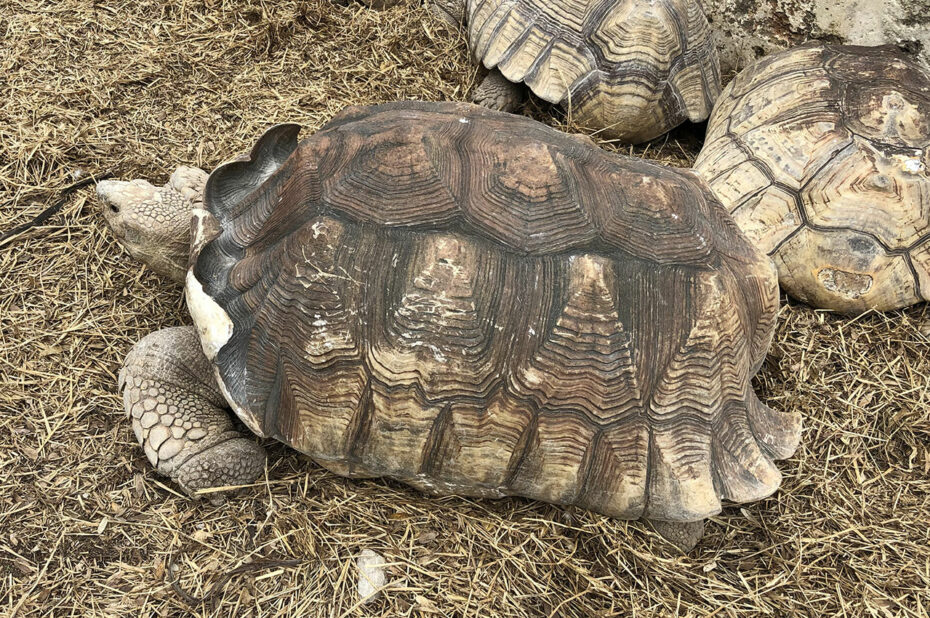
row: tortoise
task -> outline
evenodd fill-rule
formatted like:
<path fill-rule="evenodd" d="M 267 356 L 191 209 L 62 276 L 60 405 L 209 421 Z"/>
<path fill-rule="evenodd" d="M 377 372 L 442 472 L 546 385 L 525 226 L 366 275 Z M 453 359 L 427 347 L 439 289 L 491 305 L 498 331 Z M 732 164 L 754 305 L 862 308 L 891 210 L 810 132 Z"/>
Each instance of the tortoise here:
<path fill-rule="evenodd" d="M 526 87 L 542 100 L 568 108 L 572 119 L 582 127 L 597 131 L 601 137 L 636 144 L 660 136 L 687 120 L 698 122 L 706 120 L 721 89 L 719 62 L 706 17 L 698 0 L 434 0 L 430 7 L 434 13 L 457 28 L 467 14 L 468 38 L 473 57 L 490 71 L 471 97 L 474 102 L 503 111 L 514 111 L 525 97 Z"/>
<path fill-rule="evenodd" d="M 252 433 L 284 442 L 337 474 L 355 478 L 390 477 L 431 493 L 495 498 L 513 495 L 588 509 L 618 518 L 645 518 L 680 547 L 689 548 L 700 538 L 704 518 L 720 512 L 722 500 L 745 502 L 771 495 L 782 478 L 773 460 L 789 457 L 799 442 L 798 414 L 774 411 L 759 401 L 749 382 L 767 354 L 778 304 L 777 280 L 771 261 L 749 243 L 705 186 L 688 173 L 613 154 L 529 119 L 462 103 L 405 102 L 347 109 L 299 144 L 297 124 L 269 128 L 246 157 L 221 166 L 209 175 L 201 201 L 195 200 L 185 296 L 195 327 L 168 328 L 144 337 L 128 354 L 118 380 L 127 413 L 151 463 L 187 491 L 248 483 L 262 473 L 264 456 L 254 441 L 237 436 L 223 408 L 231 407 Z M 175 208 L 184 200 L 157 197 L 179 182 L 141 196 L 136 184 L 108 180 L 97 187 L 108 223 L 135 256 L 141 236 L 171 235 L 146 244 L 174 251 L 176 228 L 162 227 L 154 209 Z M 188 263 L 186 251 L 162 260 Z"/>
<path fill-rule="evenodd" d="M 782 287 L 791 295 L 815 307 L 850 313 L 901 308 L 930 297 L 930 75 L 893 47 L 855 47 L 814 43 L 767 56 L 741 73 L 726 87 L 709 121 L 706 142 L 694 165 L 751 240 L 775 259 Z"/>

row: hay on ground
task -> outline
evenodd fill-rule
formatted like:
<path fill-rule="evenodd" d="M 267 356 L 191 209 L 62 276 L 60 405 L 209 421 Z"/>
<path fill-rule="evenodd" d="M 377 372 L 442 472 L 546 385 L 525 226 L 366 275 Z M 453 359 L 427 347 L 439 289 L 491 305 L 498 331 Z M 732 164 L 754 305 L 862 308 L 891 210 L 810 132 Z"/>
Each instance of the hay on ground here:
<path fill-rule="evenodd" d="M 154 329 L 186 322 L 180 291 L 138 265 L 112 240 L 96 210 L 92 189 L 81 189 L 44 223 L 0 244 L 0 615 L 123 616 L 358 616 L 738 616 L 927 616 L 930 582 L 930 411 L 927 311 L 923 306 L 882 316 L 840 317 L 789 304 L 783 308 L 776 340 L 756 385 L 770 406 L 801 411 L 806 426 L 800 451 L 781 466 L 784 488 L 768 501 L 728 509 L 710 522 L 705 540 L 689 557 L 669 557 L 643 525 L 517 499 L 497 501 L 429 498 L 390 481 L 345 481 L 282 446 L 272 446 L 267 478 L 221 506 L 191 502 L 153 473 L 123 417 L 115 376 L 130 344 Z M 0 233 L 22 224 L 55 203 L 58 190 L 80 177 L 105 173 L 163 181 L 179 163 L 209 168 L 245 149 L 269 124 L 289 119 L 316 129 L 345 105 L 403 99 L 463 99 L 476 79 L 461 36 L 444 29 L 414 3 L 381 12 L 319 0 L 136 2 L 6 0 L 0 6 L 0 145 Z M 393 585 L 373 606 L 356 607 L 353 557 L 367 547 L 387 557 Z M 686 128 L 633 153 L 687 165 L 697 148 L 695 132 Z M 532 103 L 530 112 L 557 125 L 562 120 Z M 185 597 L 211 597 L 189 608 Z"/>

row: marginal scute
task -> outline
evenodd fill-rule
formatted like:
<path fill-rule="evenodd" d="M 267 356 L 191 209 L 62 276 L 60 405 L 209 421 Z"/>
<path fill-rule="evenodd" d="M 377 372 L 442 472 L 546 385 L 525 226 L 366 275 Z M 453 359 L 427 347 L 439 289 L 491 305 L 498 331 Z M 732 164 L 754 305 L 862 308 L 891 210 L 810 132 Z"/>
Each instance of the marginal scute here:
<path fill-rule="evenodd" d="M 754 161 L 750 160 L 743 160 L 733 166 L 723 169 L 717 173 L 713 179 L 719 199 L 725 203 L 737 202 L 741 196 L 747 193 L 760 198 L 763 191 L 771 185 L 772 181 L 767 174 L 767 170 Z M 736 210 L 744 206 L 742 203 Z"/>
<path fill-rule="evenodd" d="M 212 214 L 222 221 L 227 217 L 235 214 L 234 209 L 242 204 L 246 196 L 273 174 L 295 149 L 300 126 L 295 124 L 281 124 L 272 127 L 263 134 L 247 157 L 229 162 L 218 167 L 208 178 L 204 192 L 204 200 Z"/>
<path fill-rule="evenodd" d="M 720 497 L 714 486 L 711 464 L 711 437 L 699 425 L 685 421 L 666 427 L 654 428 L 650 456 L 651 473 L 648 486 L 648 499 L 643 516 L 647 518 L 677 521 L 693 521 L 718 513 L 721 507 Z"/>
<path fill-rule="evenodd" d="M 364 461 L 371 467 L 379 466 L 391 473 L 404 473 L 409 470 L 418 470 L 423 462 L 430 436 L 437 424 L 436 420 L 443 411 L 443 405 L 425 402 L 416 393 L 413 387 L 386 390 L 376 384 L 372 391 L 372 413 L 370 433 L 371 437 L 365 448 Z"/>
<path fill-rule="evenodd" d="M 883 311 L 905 306 L 918 296 L 919 290 L 905 255 L 888 253 L 868 235 L 845 229 L 832 230 L 828 229 L 817 230 L 803 227 L 780 247 L 773 257 L 780 274 L 782 285 L 789 294 L 814 306 L 825 306 L 848 313 L 860 311 L 865 307 Z M 820 274 L 824 269 L 851 275 L 839 277 Z M 864 275 L 872 279 L 867 289 L 862 283 Z"/>
<path fill-rule="evenodd" d="M 797 411 L 779 411 L 764 404 L 750 391 L 747 401 L 747 414 L 752 432 L 758 443 L 770 459 L 779 460 L 791 457 L 799 445 L 802 421 L 800 415 Z"/>
<path fill-rule="evenodd" d="M 365 398 L 368 377 L 362 367 L 354 366 L 338 366 L 323 370 L 314 370 L 303 364 L 298 357 L 282 359 L 279 374 L 279 385 L 271 402 L 277 405 L 275 434 L 283 436 L 293 447 L 320 462 L 339 460 L 354 446 L 368 403 Z"/>
<path fill-rule="evenodd" d="M 727 286 L 742 298 L 742 302 L 738 301 L 732 303 L 741 322 L 745 335 L 749 342 L 749 355 L 751 362 L 750 376 L 758 370 L 764 361 L 774 335 L 780 299 L 780 293 L 776 266 L 770 258 L 760 255 L 760 262 L 754 272 L 747 276 L 741 273 L 741 269 L 729 264 L 719 274 L 728 281 Z M 748 392 L 752 395 L 751 388 Z"/>
<path fill-rule="evenodd" d="M 926 300 L 930 300 L 930 237 L 920 242 L 909 251 L 910 258 L 918 274 L 918 291 L 921 297 Z"/>
<path fill-rule="evenodd" d="M 451 404 L 447 428 L 436 442 L 436 448 L 432 461 L 433 473 L 449 479 L 453 484 L 464 485 L 472 483 L 480 488 L 502 492 L 508 478 L 508 462 L 534 417 L 533 406 L 498 390 L 484 402 L 463 401 Z"/>
<path fill-rule="evenodd" d="M 721 497 L 732 502 L 742 503 L 761 499 L 770 495 L 777 489 L 781 481 L 781 474 L 751 432 L 746 406 L 741 403 L 734 402 L 724 409 L 720 427 L 713 437 L 713 458 L 717 483 L 720 488 Z"/>
<path fill-rule="evenodd" d="M 860 273 L 854 273 L 827 267 L 820 270 L 817 274 L 818 279 L 826 289 L 854 298 L 858 298 L 869 291 L 873 282 L 871 275 Z"/>
<path fill-rule="evenodd" d="M 217 228 L 207 227 L 194 251 L 192 277 L 233 326 L 213 357 L 220 390 L 251 430 L 286 442 L 334 472 L 354 477 L 388 476 L 433 493 L 496 497 L 515 495 L 586 507 L 616 517 L 691 521 L 716 512 L 722 499 L 764 494 L 773 488 L 771 457 L 791 454 L 800 427 L 754 404 L 750 382 L 771 337 L 778 302 L 769 260 L 752 248 L 702 183 L 691 175 L 615 155 L 526 119 L 459 104 L 409 102 L 349 110 L 301 144 L 269 175 L 243 171 L 243 180 L 225 179 L 241 190 L 241 203 L 204 203 Z"/>
<path fill-rule="evenodd" d="M 597 428 L 579 416 L 567 413 L 563 410 L 550 409 L 541 411 L 537 416 L 535 424 L 527 431 L 525 450 L 520 455 L 519 462 L 514 468 L 509 484 L 512 490 L 521 495 L 532 495 L 544 501 L 560 504 L 570 504 L 576 501 L 586 477 L 588 455 Z"/>
<path fill-rule="evenodd" d="M 590 468 L 583 494 L 577 500 L 581 506 L 600 512 L 615 513 L 617 517 L 636 519 L 642 515 L 646 505 L 650 433 L 648 421 L 641 415 L 602 432 L 592 446 L 590 456 Z"/>
<path fill-rule="evenodd" d="M 814 306 L 844 312 L 897 309 L 927 299 L 929 273 L 918 247 L 930 234 L 930 75 L 891 48 L 861 48 L 814 43 L 768 56 L 740 73 L 726 88 L 709 122 L 706 143 L 694 166 L 751 240 L 777 262 L 781 286 L 791 295 Z"/>

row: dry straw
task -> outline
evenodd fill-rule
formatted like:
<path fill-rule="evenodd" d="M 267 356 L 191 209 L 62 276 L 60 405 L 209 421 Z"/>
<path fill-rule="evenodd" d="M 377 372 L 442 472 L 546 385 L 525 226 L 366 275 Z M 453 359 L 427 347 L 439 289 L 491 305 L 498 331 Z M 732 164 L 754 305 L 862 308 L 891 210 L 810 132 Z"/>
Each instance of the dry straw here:
<path fill-rule="evenodd" d="M 115 386 L 120 361 L 133 342 L 154 329 L 186 321 L 179 290 L 135 264 L 105 230 L 89 188 L 71 194 L 60 213 L 5 240 L 0 249 L 0 615 L 113 616 L 334 616 L 705 616 L 927 616 L 930 597 L 928 338 L 920 333 L 928 318 L 923 307 L 882 316 L 842 318 L 791 305 L 784 307 L 772 352 L 756 383 L 769 405 L 800 410 L 807 424 L 799 454 L 783 464 L 784 488 L 774 497 L 715 517 L 702 544 L 689 557 L 670 557 L 642 525 L 521 500 L 487 501 L 429 498 L 391 482 L 347 482 L 281 446 L 272 446 L 268 478 L 222 506 L 190 502 L 152 473 L 123 418 Z M 461 37 L 442 28 L 415 4 L 379 12 L 317 0 L 238 3 L 215 0 L 164 2 L 24 1 L 0 1 L 0 233 L 13 229 L 55 204 L 59 190 L 81 177 L 111 170 L 119 177 L 146 177 L 161 183 L 179 163 L 210 167 L 244 149 L 268 124 L 292 119 L 314 130 L 345 105 L 403 99 L 462 99 L 476 79 Z M 394 586 L 371 606 L 356 607 L 353 557 L 367 547 L 387 557 Z M 636 153 L 687 165 L 699 144 L 687 129 Z"/>

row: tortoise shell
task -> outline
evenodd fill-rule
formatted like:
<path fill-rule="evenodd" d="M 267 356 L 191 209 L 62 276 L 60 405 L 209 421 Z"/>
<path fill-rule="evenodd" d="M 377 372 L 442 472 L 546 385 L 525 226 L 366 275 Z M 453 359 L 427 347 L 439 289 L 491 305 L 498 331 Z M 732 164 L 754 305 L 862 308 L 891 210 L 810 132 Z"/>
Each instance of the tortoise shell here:
<path fill-rule="evenodd" d="M 193 258 L 187 288 L 189 307 L 229 403 L 252 431 L 287 443 L 336 473 L 358 477 L 388 476 L 435 493 L 495 497 L 517 495 L 587 508 L 617 517 L 692 521 L 720 511 L 720 500 L 747 501 L 767 496 L 779 486 L 780 475 L 772 460 L 790 455 L 798 442 L 799 418 L 771 410 L 758 400 L 749 383 L 770 343 L 778 301 L 776 276 L 769 259 L 752 247 L 703 184 L 693 176 L 630 158 L 618 157 L 528 119 L 459 103 L 399 103 L 346 110 L 314 135 L 297 144 L 297 125 L 276 126 L 261 138 L 249 158 L 219 167 L 207 181 L 203 211 L 195 216 Z"/>
<path fill-rule="evenodd" d="M 601 136 L 636 143 L 658 137 L 686 120 L 705 121 L 720 90 L 719 62 L 704 11 L 697 0 L 467 0 L 469 39 L 474 57 L 488 68 L 496 68 L 512 82 L 525 82 L 539 98 L 569 107 L 572 119 L 581 125 L 599 131 Z"/>
<path fill-rule="evenodd" d="M 694 165 L 752 241 L 775 260 L 782 286 L 793 296 L 814 306 L 845 312 L 894 309 L 930 298 L 930 75 L 892 49 L 811 44 L 764 58 L 737 76 L 724 91 L 709 123 L 706 144 Z"/>

